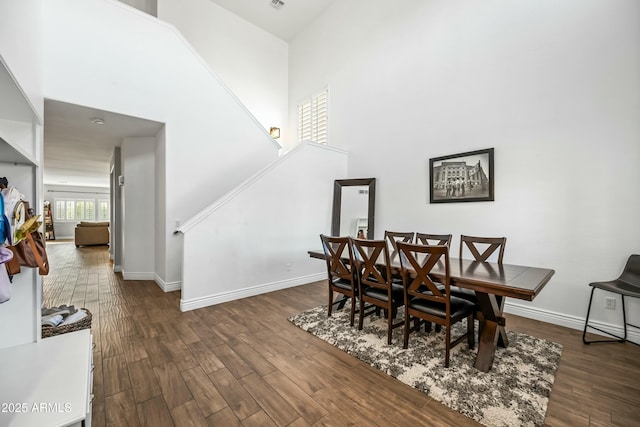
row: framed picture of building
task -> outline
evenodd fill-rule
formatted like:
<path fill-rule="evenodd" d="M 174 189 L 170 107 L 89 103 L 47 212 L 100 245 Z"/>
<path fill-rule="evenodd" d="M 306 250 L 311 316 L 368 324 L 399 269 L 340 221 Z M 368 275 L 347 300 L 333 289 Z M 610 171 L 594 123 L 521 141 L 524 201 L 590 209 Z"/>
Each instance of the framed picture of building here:
<path fill-rule="evenodd" d="M 429 159 L 430 191 L 430 203 L 472 202 L 479 201 L 494 201 L 494 148 L 450 155 Z"/>

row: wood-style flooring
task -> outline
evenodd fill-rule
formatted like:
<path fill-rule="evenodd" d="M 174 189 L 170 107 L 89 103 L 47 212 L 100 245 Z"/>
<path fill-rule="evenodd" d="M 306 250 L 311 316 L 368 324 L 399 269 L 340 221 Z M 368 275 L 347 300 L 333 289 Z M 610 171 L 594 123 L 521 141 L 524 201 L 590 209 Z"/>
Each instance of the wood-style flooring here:
<path fill-rule="evenodd" d="M 93 426 L 375 426 L 469 426 L 478 424 L 290 324 L 286 319 L 290 315 L 326 303 L 326 283 L 320 282 L 183 313 L 179 309 L 180 292 L 164 293 L 153 281 L 123 281 L 120 275 L 113 273 L 106 246 L 75 248 L 72 242 L 49 242 L 48 249 L 52 270 L 43 283 L 43 304 L 48 307 L 69 304 L 88 308 L 93 314 L 92 328 L 95 345 Z M 581 332 L 515 316 L 508 316 L 506 327 L 561 343 L 564 348 L 548 408 L 545 424 L 551 426 L 640 426 L 640 348 L 631 344 L 581 344 Z"/>

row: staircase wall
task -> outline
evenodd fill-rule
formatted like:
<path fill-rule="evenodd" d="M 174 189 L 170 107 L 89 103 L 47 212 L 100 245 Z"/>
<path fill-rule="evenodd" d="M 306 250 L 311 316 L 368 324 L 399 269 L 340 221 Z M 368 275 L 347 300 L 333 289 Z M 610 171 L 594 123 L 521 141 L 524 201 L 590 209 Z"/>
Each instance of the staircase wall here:
<path fill-rule="evenodd" d="M 347 177 L 347 152 L 314 143 L 303 143 L 217 201 L 180 228 L 184 234 L 183 281 L 181 308 L 184 311 L 325 279 L 327 270 L 324 262 L 309 258 L 307 251 L 321 248 L 319 234 L 331 231 L 331 214 L 333 194 L 333 180 Z"/>
<path fill-rule="evenodd" d="M 135 9 L 114 0 L 51 0 L 44 3 L 43 23 L 44 55 L 44 97 L 56 100 L 115 112 L 165 123 L 164 162 L 157 165 L 158 180 L 156 189 L 166 195 L 164 205 L 156 208 L 164 211 L 164 223 L 159 226 L 156 249 L 164 247 L 160 265 L 156 262 L 156 279 L 168 287 L 179 286 L 181 274 L 181 240 L 173 234 L 176 224 L 185 221 L 262 168 L 277 159 L 279 146 L 236 97 L 198 55 L 174 27 Z"/>

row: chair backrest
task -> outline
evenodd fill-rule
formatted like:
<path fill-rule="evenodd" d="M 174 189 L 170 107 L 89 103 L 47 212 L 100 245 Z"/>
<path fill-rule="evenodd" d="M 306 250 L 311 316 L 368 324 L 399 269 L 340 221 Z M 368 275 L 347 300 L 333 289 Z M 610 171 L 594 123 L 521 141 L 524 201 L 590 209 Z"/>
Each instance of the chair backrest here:
<path fill-rule="evenodd" d="M 619 279 L 628 283 L 636 286 L 640 286 L 640 255 L 636 254 L 632 254 L 628 259 L 624 269 Z"/>
<path fill-rule="evenodd" d="M 445 235 L 434 234 L 416 233 L 416 243 L 424 245 L 445 245 L 448 247 L 450 247 L 452 236 L 451 234 Z"/>
<path fill-rule="evenodd" d="M 354 255 L 354 260 L 359 281 L 361 285 L 371 286 L 391 292 L 391 275 L 388 248 L 385 240 L 377 240 L 351 239 Z"/>
<path fill-rule="evenodd" d="M 353 281 L 354 266 L 353 265 L 353 255 L 349 237 L 336 237 L 320 235 L 328 271 L 329 279 L 338 278 L 349 281 Z"/>
<path fill-rule="evenodd" d="M 490 237 L 477 237 L 461 235 L 459 258 L 463 259 L 463 248 L 466 246 L 473 256 L 476 261 L 486 262 L 491 255 L 497 250 L 498 250 L 497 262 L 501 264 L 503 260 L 504 251 L 506 243 L 506 237 L 498 237 L 494 238 Z"/>
<path fill-rule="evenodd" d="M 414 238 L 415 232 L 399 232 L 385 231 L 384 237 L 390 246 L 390 248 L 393 252 L 397 252 L 397 242 L 412 243 Z"/>
<path fill-rule="evenodd" d="M 410 297 L 419 298 L 446 304 L 448 314 L 449 312 L 450 274 L 449 253 L 447 245 L 427 246 L 398 242 L 398 249 L 400 256 L 401 270 L 405 292 L 405 304 Z M 442 265 L 441 259 L 444 258 L 445 277 L 438 277 L 437 282 L 431 277 L 431 273 L 434 267 Z M 444 284 L 444 293 L 437 285 L 437 283 Z"/>

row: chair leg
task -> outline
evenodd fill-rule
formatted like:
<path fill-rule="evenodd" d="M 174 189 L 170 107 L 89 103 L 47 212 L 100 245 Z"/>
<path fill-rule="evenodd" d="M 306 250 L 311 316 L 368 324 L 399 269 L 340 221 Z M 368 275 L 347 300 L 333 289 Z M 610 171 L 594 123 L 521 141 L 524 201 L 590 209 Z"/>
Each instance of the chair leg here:
<path fill-rule="evenodd" d="M 450 343 L 451 333 L 451 326 L 449 325 L 447 326 L 446 327 L 446 336 L 445 347 L 446 345 L 445 352 L 445 368 L 449 368 L 450 351 L 451 341 Z"/>
<path fill-rule="evenodd" d="M 355 296 L 352 296 L 351 299 L 350 321 L 350 326 L 354 326 L 355 312 L 355 308 L 356 300 Z"/>
<path fill-rule="evenodd" d="M 474 314 L 472 313 L 467 319 L 467 340 L 469 348 L 469 349 L 473 350 L 475 346 L 475 329 Z"/>
<path fill-rule="evenodd" d="M 408 310 L 405 306 L 404 323 L 403 344 L 403 348 L 406 349 L 408 348 L 409 330 L 410 317 L 408 314 Z"/>
<path fill-rule="evenodd" d="M 624 333 L 624 338 L 623 336 L 624 341 L 627 341 L 627 326 L 626 315 L 625 306 L 624 295 L 621 294 L 621 300 L 623 317 Z"/>
<path fill-rule="evenodd" d="M 362 298 L 359 298 L 359 319 L 358 330 L 362 330 L 363 329 L 364 311 L 364 302 Z"/>
<path fill-rule="evenodd" d="M 391 310 L 387 310 L 388 316 L 387 314 L 388 330 L 388 345 L 391 345 L 392 339 L 393 319 L 393 318 L 391 315 Z"/>
<path fill-rule="evenodd" d="M 331 288 L 331 285 L 329 285 L 329 294 L 328 313 L 328 317 L 331 317 L 333 304 L 333 292 Z"/>
<path fill-rule="evenodd" d="M 622 296 L 623 315 L 624 329 L 624 337 L 620 337 L 607 331 L 601 329 L 588 324 L 589 320 L 590 313 L 594 292 L 596 288 L 592 287 L 587 314 L 585 321 L 585 326 L 583 331 L 583 335 L 582 339 L 584 344 L 598 343 L 615 342 L 623 343 L 627 341 L 626 339 L 627 333 L 626 315 L 624 305 L 624 296 Z M 587 328 L 591 328 L 613 337 L 617 339 L 614 340 L 610 339 L 603 340 L 599 340 L 587 341 L 586 338 Z"/>

